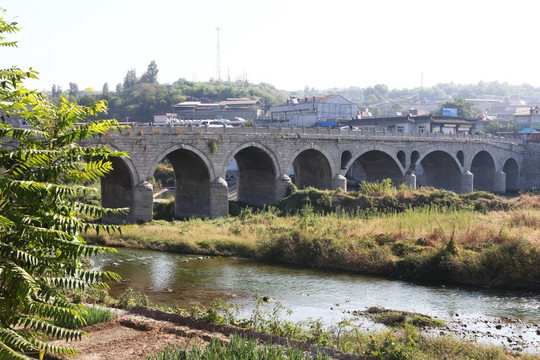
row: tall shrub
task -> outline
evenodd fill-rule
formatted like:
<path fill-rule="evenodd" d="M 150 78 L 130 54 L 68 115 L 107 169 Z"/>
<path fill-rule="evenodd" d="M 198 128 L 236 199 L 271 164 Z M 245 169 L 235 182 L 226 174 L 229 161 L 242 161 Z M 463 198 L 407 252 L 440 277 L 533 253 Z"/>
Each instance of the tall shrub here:
<path fill-rule="evenodd" d="M 87 245 L 80 234 L 89 229 L 98 231 L 117 229 L 83 221 L 86 216 L 118 211 L 106 209 L 75 200 L 79 191 L 95 191 L 82 185 L 85 181 L 97 179 L 113 169 L 109 157 L 123 154 L 111 152 L 105 146 L 81 147 L 79 142 L 119 128 L 116 121 L 100 121 L 76 125 L 106 109 L 103 101 L 87 107 L 78 106 L 63 99 L 57 104 L 50 103 L 39 93 L 25 89 L 23 80 L 36 77 L 36 71 L 24 71 L 16 67 L 0 70 L 0 203 L 0 359 L 25 359 L 24 352 L 47 350 L 59 354 L 75 353 L 73 349 L 48 344 L 42 340 L 47 336 L 70 340 L 81 338 L 82 332 L 55 325 L 57 323 L 69 324 L 72 329 L 83 323 L 84 307 L 70 302 L 66 294 L 67 290 L 106 286 L 102 281 L 106 278 L 117 278 L 116 274 L 87 270 L 82 265 L 82 259 L 106 249 Z M 5 35 L 19 31 L 16 23 L 5 21 L 3 10 L 0 14 L 0 46 L 15 47 L 17 42 L 7 42 Z M 8 125 L 17 119 L 30 125 L 22 127 Z"/>

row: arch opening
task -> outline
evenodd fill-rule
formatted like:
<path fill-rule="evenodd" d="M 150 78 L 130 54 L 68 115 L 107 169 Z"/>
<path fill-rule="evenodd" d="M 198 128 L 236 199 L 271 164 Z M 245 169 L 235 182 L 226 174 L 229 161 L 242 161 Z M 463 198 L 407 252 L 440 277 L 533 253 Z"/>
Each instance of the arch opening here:
<path fill-rule="evenodd" d="M 133 181 L 133 176 L 128 166 L 122 158 L 114 157 L 109 159 L 113 165 L 113 170 L 101 179 L 101 202 L 103 207 L 108 208 L 130 208 L 129 212 L 125 214 L 108 215 L 103 217 L 103 223 L 116 224 L 129 223 L 130 221 L 133 210 L 133 190 L 134 186 Z"/>
<path fill-rule="evenodd" d="M 344 151 L 341 156 L 341 169 L 344 170 L 346 169 L 348 164 L 352 158 L 352 156 L 351 152 L 347 150 L 348 151 Z"/>
<path fill-rule="evenodd" d="M 461 184 L 462 174 L 455 160 L 448 153 L 438 150 L 427 154 L 420 162 L 416 170 L 417 182 L 417 186 L 431 186 L 457 192 L 460 192 Z"/>
<path fill-rule="evenodd" d="M 518 164 L 516 160 L 511 158 L 504 163 L 503 170 L 506 175 L 506 193 L 515 193 L 519 191 L 519 168 Z"/>
<path fill-rule="evenodd" d="M 403 168 L 406 166 L 406 156 L 404 151 L 402 150 L 401 150 L 397 153 L 397 157 L 401 164 Z"/>
<path fill-rule="evenodd" d="M 324 154 L 317 150 L 309 149 L 301 152 L 294 160 L 292 165 L 294 173 L 293 183 L 300 189 L 308 187 L 313 187 L 319 189 L 331 189 L 331 182 L 332 178 L 331 167 L 329 162 Z"/>
<path fill-rule="evenodd" d="M 352 163 L 347 172 L 346 177 L 351 188 L 352 189 L 356 188 L 361 181 L 371 182 L 383 180 L 389 178 L 397 186 L 403 182 L 402 172 L 399 166 L 391 156 L 384 152 L 376 150 L 372 150 L 363 154 Z"/>
<path fill-rule="evenodd" d="M 199 217 L 205 218 L 210 216 L 210 177 L 208 169 L 204 161 L 195 153 L 189 150 L 184 149 L 180 149 L 167 154 L 166 158 L 170 163 L 174 172 L 174 218 Z M 162 164 L 166 162 L 162 161 Z"/>
<path fill-rule="evenodd" d="M 236 196 L 238 200 L 255 206 L 261 206 L 267 204 L 273 204 L 276 200 L 276 170 L 273 162 L 270 156 L 263 150 L 254 146 L 250 146 L 241 150 L 234 156 L 237 166 L 237 176 L 236 180 L 237 186 L 237 192 Z"/>
<path fill-rule="evenodd" d="M 473 189 L 477 191 L 494 191 L 494 182 L 496 170 L 495 169 L 495 163 L 491 155 L 487 151 L 483 150 L 476 154 L 472 161 L 470 170 L 473 174 L 474 177 L 473 182 Z"/>
<path fill-rule="evenodd" d="M 418 151 L 416 150 L 414 150 L 411 154 L 411 165 L 417 165 L 418 161 L 420 156 Z"/>
<path fill-rule="evenodd" d="M 456 156 L 462 167 L 464 166 L 464 154 L 462 150 L 459 150 L 456 155 Z"/>

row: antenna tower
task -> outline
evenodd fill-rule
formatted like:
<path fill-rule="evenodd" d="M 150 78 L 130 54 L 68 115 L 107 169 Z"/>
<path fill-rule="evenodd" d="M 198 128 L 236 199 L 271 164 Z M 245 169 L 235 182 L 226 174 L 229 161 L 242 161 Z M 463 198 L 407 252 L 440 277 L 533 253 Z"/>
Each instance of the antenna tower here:
<path fill-rule="evenodd" d="M 221 73 L 220 68 L 221 70 L 220 61 L 220 30 L 219 25 L 216 29 L 217 33 L 217 42 L 216 49 L 217 47 L 216 64 L 216 80 L 219 81 L 221 80 Z"/>
<path fill-rule="evenodd" d="M 424 95 L 424 75 L 422 71 L 421 74 L 421 95 L 423 101 Z"/>

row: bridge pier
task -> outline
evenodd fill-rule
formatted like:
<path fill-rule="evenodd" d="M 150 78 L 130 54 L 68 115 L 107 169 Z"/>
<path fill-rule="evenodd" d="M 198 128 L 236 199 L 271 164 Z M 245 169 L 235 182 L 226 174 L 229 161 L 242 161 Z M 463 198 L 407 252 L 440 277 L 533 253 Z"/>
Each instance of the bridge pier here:
<path fill-rule="evenodd" d="M 340 188 L 344 191 L 347 191 L 347 178 L 340 174 L 337 174 L 333 177 L 332 182 L 332 189 L 336 190 L 336 189 Z"/>
<path fill-rule="evenodd" d="M 502 170 L 498 170 L 495 175 L 493 192 L 502 194 L 506 193 L 506 173 Z"/>
<path fill-rule="evenodd" d="M 287 191 L 289 186 L 292 182 L 291 178 L 287 175 L 286 174 L 282 174 L 278 177 L 275 187 L 276 185 L 275 194 L 275 200 L 276 202 L 280 200 L 286 196 L 287 195 Z"/>
<path fill-rule="evenodd" d="M 131 211 L 131 222 L 148 221 L 152 221 L 153 217 L 153 186 L 147 181 L 143 181 L 136 186 L 133 190 L 133 205 Z"/>
<path fill-rule="evenodd" d="M 214 179 L 210 185 L 210 212 L 209 217 L 212 218 L 223 217 L 227 217 L 229 212 L 228 197 L 228 184 L 222 177 L 218 177 Z"/>
<path fill-rule="evenodd" d="M 417 189 L 416 188 L 416 175 L 412 173 L 411 174 L 407 174 L 403 176 L 403 183 L 409 187 L 413 190 Z"/>
<path fill-rule="evenodd" d="M 470 171 L 466 170 L 462 175 L 460 190 L 461 193 L 468 193 L 473 192 L 474 176 Z"/>

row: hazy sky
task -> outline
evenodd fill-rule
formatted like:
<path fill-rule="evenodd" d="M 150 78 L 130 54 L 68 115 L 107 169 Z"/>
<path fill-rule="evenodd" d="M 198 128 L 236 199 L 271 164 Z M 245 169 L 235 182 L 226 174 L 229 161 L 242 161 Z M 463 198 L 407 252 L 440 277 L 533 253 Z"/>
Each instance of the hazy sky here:
<path fill-rule="evenodd" d="M 124 77 L 128 69 L 134 69 L 140 77 L 153 59 L 158 65 L 160 83 L 171 83 L 179 79 L 204 81 L 217 76 L 217 26 L 220 30 L 221 78 L 234 80 L 243 76 L 253 83 L 268 82 L 283 90 L 298 90 L 307 86 L 319 89 L 354 86 L 365 87 L 383 83 L 392 88 L 410 88 L 420 86 L 422 73 L 425 86 L 449 82 L 464 84 L 495 80 L 512 84 L 528 83 L 540 87 L 538 38 L 540 34 L 537 22 L 540 0 L 458 0 L 447 1 L 427 0 L 310 0 L 190 0 L 92 0 L 4 0 L 0 6 L 7 11 L 6 18 L 16 20 L 23 30 L 11 39 L 19 41 L 19 49 L 0 48 L 0 69 L 14 65 L 24 68 L 32 67 L 40 72 L 40 80 L 27 83 L 32 88 L 49 90 L 54 83 L 67 90 L 69 82 L 77 82 L 79 89 L 90 88 L 100 90 L 106 81 L 112 90 Z"/>

